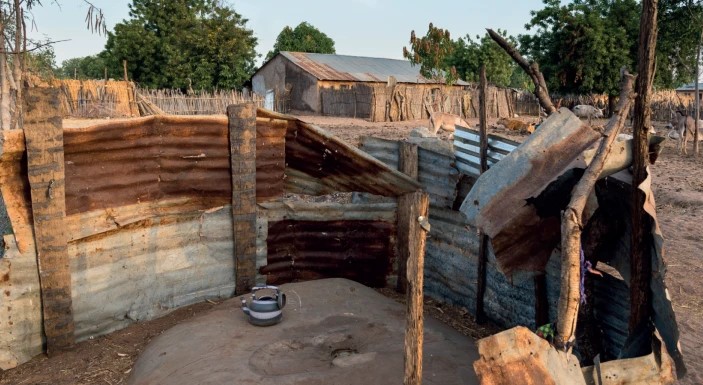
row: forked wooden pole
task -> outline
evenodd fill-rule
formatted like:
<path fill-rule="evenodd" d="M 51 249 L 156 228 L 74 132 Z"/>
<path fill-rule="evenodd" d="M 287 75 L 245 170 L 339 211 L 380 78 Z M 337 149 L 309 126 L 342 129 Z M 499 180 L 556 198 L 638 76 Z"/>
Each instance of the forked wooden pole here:
<path fill-rule="evenodd" d="M 481 324 L 485 322 L 484 304 L 484 299 L 486 284 L 486 269 L 489 237 L 479 230 L 479 237 L 480 241 L 478 259 L 476 302 L 476 319 L 477 323 Z M 487 134 L 487 110 L 486 106 L 487 92 L 487 88 L 486 69 L 485 64 L 481 66 L 480 73 L 479 104 L 480 143 L 480 173 L 482 174 L 488 169 L 487 158 L 488 149 Z"/>

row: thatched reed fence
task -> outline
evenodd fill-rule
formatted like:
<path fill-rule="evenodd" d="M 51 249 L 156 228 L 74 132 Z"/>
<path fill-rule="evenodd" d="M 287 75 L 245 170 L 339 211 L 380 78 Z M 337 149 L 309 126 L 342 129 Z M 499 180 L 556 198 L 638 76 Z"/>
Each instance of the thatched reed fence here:
<path fill-rule="evenodd" d="M 52 81 L 52 86 L 61 88 L 61 103 L 64 116 L 89 118 L 112 117 L 130 117 L 139 116 L 139 111 L 137 107 L 134 88 L 134 84 L 130 82 L 108 80 L 81 80 L 66 79 Z"/>
<path fill-rule="evenodd" d="M 191 94 L 186 94 L 179 90 L 161 89 L 160 90 L 139 88 L 137 92 L 151 107 L 155 106 L 164 113 L 174 115 L 203 115 L 224 114 L 228 105 L 249 102 L 254 102 L 257 107 L 264 107 L 264 98 L 258 95 L 252 93 L 233 90 L 216 90 L 212 92 L 202 91 L 198 91 Z M 142 109 L 142 104 L 140 101 L 140 109 Z"/>

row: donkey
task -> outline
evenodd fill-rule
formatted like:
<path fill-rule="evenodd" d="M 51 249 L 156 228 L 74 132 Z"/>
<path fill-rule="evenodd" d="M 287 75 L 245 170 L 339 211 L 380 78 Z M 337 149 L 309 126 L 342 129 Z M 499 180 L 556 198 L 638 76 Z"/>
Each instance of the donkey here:
<path fill-rule="evenodd" d="M 675 131 L 677 142 L 677 151 L 687 155 L 687 143 L 689 139 L 689 133 L 691 138 L 693 138 L 695 133 L 695 122 L 693 118 L 684 114 L 681 110 L 677 110 L 671 121 L 671 125 L 673 129 L 669 132 L 668 137 L 673 139 L 672 135 Z M 699 129 L 702 125 L 703 121 L 699 121 Z M 700 141 L 700 134 L 699 139 Z"/>

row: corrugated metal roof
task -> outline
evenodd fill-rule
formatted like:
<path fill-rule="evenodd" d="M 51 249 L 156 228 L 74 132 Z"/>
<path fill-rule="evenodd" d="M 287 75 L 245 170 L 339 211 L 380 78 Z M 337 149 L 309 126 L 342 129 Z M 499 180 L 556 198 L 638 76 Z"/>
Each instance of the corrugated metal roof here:
<path fill-rule="evenodd" d="M 686 84 L 676 89 L 676 91 L 693 92 L 695 92 L 695 82 L 687 84 Z M 703 83 L 699 83 L 699 90 L 703 91 Z"/>
<path fill-rule="evenodd" d="M 424 83 L 429 84 L 438 82 L 426 78 L 421 75 L 419 66 L 413 66 L 409 61 L 392 59 L 353 56 L 330 54 L 325 54 L 294 52 L 284 52 L 279 53 L 290 61 L 311 74 L 319 80 L 348 81 L 375 82 L 387 82 L 390 75 L 400 83 Z M 462 80 L 458 80 L 455 85 L 469 85 Z"/>

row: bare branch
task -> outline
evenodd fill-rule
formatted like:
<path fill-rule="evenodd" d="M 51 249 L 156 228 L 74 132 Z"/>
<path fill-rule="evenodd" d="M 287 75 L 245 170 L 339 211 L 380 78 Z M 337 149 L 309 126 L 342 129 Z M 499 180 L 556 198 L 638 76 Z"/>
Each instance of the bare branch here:
<path fill-rule="evenodd" d="M 539 69 L 539 65 L 535 62 L 530 63 L 506 40 L 502 36 L 491 29 L 487 29 L 487 31 L 490 36 L 531 78 L 535 86 L 534 93 L 547 114 L 551 114 L 557 110 L 550 98 L 547 86 L 543 76 Z"/>

